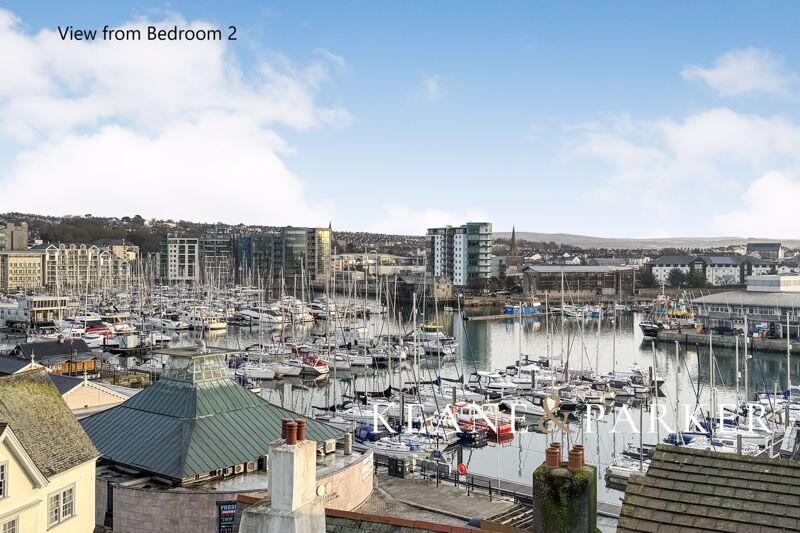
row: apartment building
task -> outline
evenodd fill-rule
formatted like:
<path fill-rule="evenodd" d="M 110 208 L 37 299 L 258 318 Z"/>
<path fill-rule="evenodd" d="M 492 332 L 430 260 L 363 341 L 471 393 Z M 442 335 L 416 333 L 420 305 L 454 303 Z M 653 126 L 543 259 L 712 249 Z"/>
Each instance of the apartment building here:
<path fill-rule="evenodd" d="M 210 231 L 203 234 L 199 240 L 202 279 L 208 283 L 212 283 L 216 285 L 224 285 L 228 283 L 232 280 L 233 268 L 233 246 L 232 235 L 226 232 L 216 231 Z"/>
<path fill-rule="evenodd" d="M 61 244 L 42 245 L 33 249 L 43 252 L 43 282 L 45 287 L 52 290 L 62 289 L 66 290 L 73 289 L 86 290 L 87 287 L 94 288 L 102 286 L 120 286 L 129 281 L 132 271 L 131 262 L 114 253 L 110 247 L 99 247 L 94 245 L 78 244 Z"/>
<path fill-rule="evenodd" d="M 476 280 L 487 280 L 492 277 L 493 261 L 492 249 L 493 243 L 492 223 L 484 222 L 470 222 L 458 227 L 448 226 L 440 228 L 430 228 L 427 232 L 427 260 L 428 272 L 436 277 L 443 277 L 449 280 L 456 286 L 465 286 Z"/>
<path fill-rule="evenodd" d="M 324 281 L 330 275 L 332 258 L 331 253 L 332 231 L 328 228 L 284 227 L 263 234 L 241 235 L 233 238 L 233 267 L 238 281 L 242 283 L 253 283 L 258 279 L 282 279 L 289 284 L 304 279 L 314 281 Z"/>
<path fill-rule="evenodd" d="M 40 289 L 43 285 L 43 262 L 44 252 L 37 250 L 20 250 L 18 251 L 0 251 L 0 290 L 7 291 Z"/>
<path fill-rule="evenodd" d="M 170 234 L 165 237 L 162 244 L 162 251 L 160 255 L 160 276 L 163 281 L 172 282 L 194 282 L 200 280 L 199 239 L 186 237 Z"/>

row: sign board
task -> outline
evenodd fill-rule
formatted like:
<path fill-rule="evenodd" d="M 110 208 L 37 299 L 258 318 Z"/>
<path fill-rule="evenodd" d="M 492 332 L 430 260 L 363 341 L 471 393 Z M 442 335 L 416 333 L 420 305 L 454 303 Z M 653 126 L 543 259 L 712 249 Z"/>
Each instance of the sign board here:
<path fill-rule="evenodd" d="M 235 528 L 235 521 L 237 509 L 237 501 L 223 501 L 221 502 L 217 502 L 217 512 L 218 520 L 217 533 L 236 533 Z"/>

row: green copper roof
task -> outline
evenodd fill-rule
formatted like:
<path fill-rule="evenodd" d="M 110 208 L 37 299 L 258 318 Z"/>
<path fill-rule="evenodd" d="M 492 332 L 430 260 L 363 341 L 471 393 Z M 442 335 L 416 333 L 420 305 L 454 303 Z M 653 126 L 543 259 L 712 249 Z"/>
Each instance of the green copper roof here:
<path fill-rule="evenodd" d="M 274 405 L 242 387 L 229 377 L 222 354 L 213 352 L 187 353 L 172 353 L 159 381 L 120 405 L 82 420 L 82 425 L 102 455 L 112 461 L 175 479 L 189 478 L 255 460 L 267 454 L 269 443 L 280 438 L 282 418 L 296 418 L 300 415 Z M 318 441 L 341 438 L 344 432 L 315 420 L 307 420 L 306 433 L 308 439 Z"/>

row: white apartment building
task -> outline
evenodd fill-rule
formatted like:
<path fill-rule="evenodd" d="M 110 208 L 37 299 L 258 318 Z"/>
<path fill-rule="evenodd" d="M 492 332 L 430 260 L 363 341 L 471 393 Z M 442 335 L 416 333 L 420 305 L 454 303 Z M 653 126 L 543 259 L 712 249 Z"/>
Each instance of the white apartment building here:
<path fill-rule="evenodd" d="M 51 290 L 64 289 L 79 289 L 84 290 L 88 287 L 95 288 L 101 286 L 118 286 L 130 280 L 131 272 L 131 265 L 129 261 L 118 256 L 108 247 L 99 247 L 94 245 L 78 244 L 52 244 L 42 248 L 44 253 L 43 266 L 43 281 L 45 286 Z"/>
<path fill-rule="evenodd" d="M 492 254 L 493 236 L 491 223 L 475 222 L 470 222 L 458 227 L 448 226 L 440 228 L 429 228 L 427 234 L 427 271 L 435 277 L 443 277 L 449 280 L 455 285 L 464 286 L 475 280 L 489 280 L 492 276 Z"/>
<path fill-rule="evenodd" d="M 165 281 L 176 282 L 190 282 L 199 281 L 200 277 L 199 240 L 195 238 L 190 238 L 173 235 L 168 235 L 164 240 L 162 246 L 160 274 Z"/>

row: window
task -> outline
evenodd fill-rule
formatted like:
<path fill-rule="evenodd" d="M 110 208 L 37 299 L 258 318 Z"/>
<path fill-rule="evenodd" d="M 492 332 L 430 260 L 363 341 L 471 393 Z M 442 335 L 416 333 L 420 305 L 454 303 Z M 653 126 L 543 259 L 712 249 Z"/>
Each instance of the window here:
<path fill-rule="evenodd" d="M 74 487 L 70 487 L 66 489 L 50 495 L 48 499 L 48 528 L 56 525 L 74 515 Z"/>
<path fill-rule="evenodd" d="M 19 533 L 18 522 L 18 518 L 15 518 L 2 524 L 2 528 L 1 533 Z"/>
<path fill-rule="evenodd" d="M 5 463 L 0 463 L 0 498 L 5 498 L 7 495 L 8 487 L 7 489 L 8 469 L 8 462 L 3 462 Z"/>

